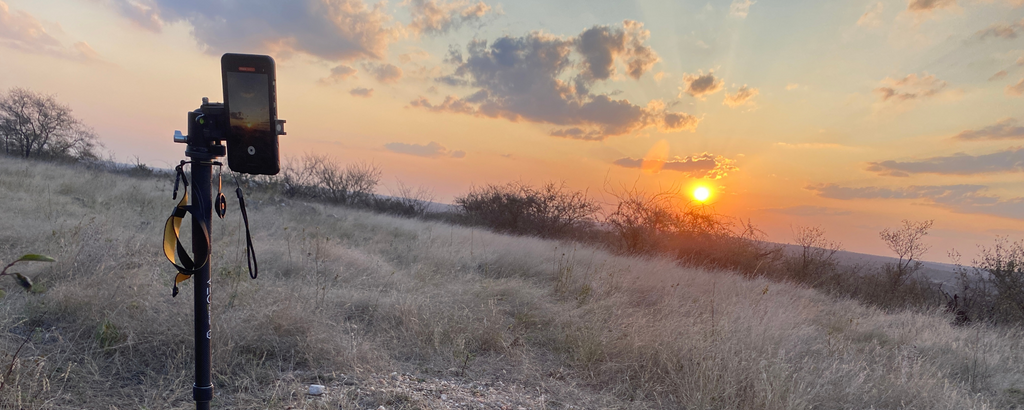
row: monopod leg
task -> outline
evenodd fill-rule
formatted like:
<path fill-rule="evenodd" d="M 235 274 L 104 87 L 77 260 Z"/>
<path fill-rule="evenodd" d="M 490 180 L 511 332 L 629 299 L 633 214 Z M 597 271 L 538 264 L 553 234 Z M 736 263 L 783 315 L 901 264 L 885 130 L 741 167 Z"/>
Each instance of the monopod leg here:
<path fill-rule="evenodd" d="M 202 252 L 209 252 L 211 259 L 193 276 L 194 284 L 195 354 L 195 383 L 193 387 L 193 396 L 197 410 L 208 410 L 213 396 L 211 352 L 211 321 L 209 308 L 210 302 L 211 269 L 212 261 L 212 243 L 209 250 L 199 249 L 205 245 L 199 240 L 193 239 L 193 254 L 198 257 Z M 212 216 L 211 185 L 212 175 L 212 165 L 210 161 L 195 160 L 192 167 L 193 193 L 192 202 L 194 215 L 199 223 L 205 224 L 206 232 L 210 232 Z M 192 238 L 198 238 L 205 234 L 200 227 L 193 223 Z"/>

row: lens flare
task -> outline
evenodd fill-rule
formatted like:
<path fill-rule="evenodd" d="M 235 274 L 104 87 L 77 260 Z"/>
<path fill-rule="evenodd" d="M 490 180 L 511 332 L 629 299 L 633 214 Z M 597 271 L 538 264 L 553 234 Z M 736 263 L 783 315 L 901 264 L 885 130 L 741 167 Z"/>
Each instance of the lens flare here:
<path fill-rule="evenodd" d="M 703 202 L 707 200 L 710 196 L 710 190 L 705 187 L 697 187 L 693 192 L 693 197 L 698 201 Z"/>

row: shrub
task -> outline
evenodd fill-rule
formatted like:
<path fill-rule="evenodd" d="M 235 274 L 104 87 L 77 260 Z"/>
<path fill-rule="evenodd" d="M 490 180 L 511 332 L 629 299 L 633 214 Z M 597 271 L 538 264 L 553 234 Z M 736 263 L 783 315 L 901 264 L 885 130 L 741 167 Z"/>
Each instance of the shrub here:
<path fill-rule="evenodd" d="M 338 204 L 366 206 L 370 204 L 382 173 L 380 165 L 364 162 L 357 162 L 342 166 L 329 155 L 305 154 L 298 164 L 287 164 L 279 177 L 283 193 L 289 196 L 316 199 Z"/>
<path fill-rule="evenodd" d="M 981 246 L 979 256 L 969 267 L 958 266 L 958 286 L 957 293 L 961 299 L 956 310 L 962 310 L 970 320 L 984 320 L 1000 323 L 1024 323 L 1024 241 L 1019 240 L 1011 242 L 1006 237 L 999 237 L 991 247 Z M 958 262 L 959 255 L 954 252 L 951 257 Z"/>
<path fill-rule="evenodd" d="M 549 183 L 539 188 L 532 187 L 521 182 L 512 182 L 504 185 L 488 185 L 482 188 L 475 188 L 454 200 L 459 212 L 466 222 L 486 226 L 499 232 L 521 235 L 533 235 L 545 237 L 563 237 L 593 221 L 598 205 L 587 196 L 585 192 L 568 190 L 564 184 Z"/>

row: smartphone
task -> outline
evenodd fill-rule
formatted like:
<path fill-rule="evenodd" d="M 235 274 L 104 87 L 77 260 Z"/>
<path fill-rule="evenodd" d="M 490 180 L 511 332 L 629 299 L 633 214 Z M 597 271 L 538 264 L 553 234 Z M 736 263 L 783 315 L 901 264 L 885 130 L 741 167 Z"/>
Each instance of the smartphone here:
<path fill-rule="evenodd" d="M 240 173 L 274 175 L 280 172 L 279 148 L 277 123 L 275 62 L 269 55 L 223 54 L 221 61 L 224 105 L 228 114 L 229 122 L 225 137 L 229 169 Z"/>

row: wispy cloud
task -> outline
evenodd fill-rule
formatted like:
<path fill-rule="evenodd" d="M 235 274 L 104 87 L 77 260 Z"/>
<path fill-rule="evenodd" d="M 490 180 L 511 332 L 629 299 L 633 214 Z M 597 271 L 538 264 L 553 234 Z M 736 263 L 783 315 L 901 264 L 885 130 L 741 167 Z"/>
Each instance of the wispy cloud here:
<path fill-rule="evenodd" d="M 1012 173 L 1024 171 L 1024 148 L 1017 147 L 979 156 L 958 153 L 951 156 L 934 157 L 916 161 L 908 161 L 902 162 L 894 161 L 870 162 L 866 170 L 887 176 L 905 177 L 912 174 L 927 173 L 947 175 L 970 175 L 996 173 Z"/>
<path fill-rule="evenodd" d="M 763 209 L 762 211 L 786 215 L 797 216 L 846 216 L 852 214 L 852 212 L 847 210 L 826 207 L 806 205 L 799 205 L 801 206 L 796 206 L 781 208 L 773 208 Z"/>
<path fill-rule="evenodd" d="M 1017 219 L 1024 219 L 1024 198 L 1019 197 L 1006 199 L 984 194 L 987 186 L 964 184 L 958 185 L 914 186 L 893 188 L 875 187 L 845 187 L 834 184 L 818 184 L 804 187 L 821 197 L 843 200 L 870 199 L 916 199 L 924 201 L 924 204 L 946 209 L 956 213 L 977 214 L 984 214 Z"/>
<path fill-rule="evenodd" d="M 1020 32 L 1024 31 L 1024 18 L 1023 20 L 1013 23 L 996 23 L 985 29 L 978 31 L 974 36 L 980 40 L 983 40 L 994 37 L 994 38 L 1013 39 L 1017 38 Z"/>
<path fill-rule="evenodd" d="M 884 10 L 884 6 L 882 2 L 878 2 L 868 6 L 868 10 L 859 18 L 856 24 L 863 27 L 877 27 L 881 25 L 881 15 Z"/>
<path fill-rule="evenodd" d="M 374 90 L 375 89 L 369 88 L 358 87 L 352 89 L 349 91 L 350 95 L 354 96 L 367 98 L 372 97 Z"/>
<path fill-rule="evenodd" d="M 956 0 L 909 0 L 907 10 L 914 12 L 929 12 L 944 8 L 952 8 L 957 6 Z"/>
<path fill-rule="evenodd" d="M 753 102 L 749 101 L 760 93 L 757 88 L 751 88 L 746 85 L 744 85 L 737 90 L 736 94 L 730 94 L 726 92 L 723 104 L 733 108 Z"/>
<path fill-rule="evenodd" d="M 330 84 L 344 81 L 355 76 L 357 70 L 347 65 L 342 64 L 332 68 L 330 74 L 326 77 L 319 80 L 322 84 Z"/>
<path fill-rule="evenodd" d="M 446 61 L 456 66 L 453 72 L 441 77 L 446 84 L 472 86 L 477 90 L 463 97 L 449 95 L 440 103 L 431 102 L 427 97 L 420 97 L 410 102 L 410 106 L 437 112 L 452 112 L 510 120 L 549 124 L 564 127 L 553 131 L 551 135 L 584 140 L 600 140 L 650 127 L 670 132 L 695 129 L 699 119 L 689 114 L 668 111 L 666 105 L 657 99 L 643 107 L 624 99 L 614 99 L 610 93 L 595 93 L 590 90 L 596 83 L 611 78 L 616 63 L 622 63 L 629 77 L 640 78 L 656 60 L 656 54 L 642 42 L 650 36 L 640 23 L 626 20 L 621 27 L 595 26 L 570 39 L 534 31 L 522 37 L 503 36 L 489 44 L 484 40 L 472 40 L 464 51 L 456 48 L 449 51 Z"/>
<path fill-rule="evenodd" d="M 1018 96 L 1024 95 L 1024 78 L 1023 78 L 1015 84 L 1006 86 L 1005 91 L 1006 94 L 1012 96 Z"/>
<path fill-rule="evenodd" d="M 922 76 L 912 73 L 903 78 L 898 80 L 888 77 L 881 82 L 881 86 L 875 89 L 882 101 L 902 102 L 912 100 L 925 99 L 933 97 L 937 95 L 947 87 L 947 82 L 938 79 L 933 75 L 925 73 Z"/>
<path fill-rule="evenodd" d="M 724 89 L 724 80 L 718 79 L 714 76 L 713 70 L 711 70 L 705 75 L 702 70 L 695 74 L 684 74 L 683 79 L 683 86 L 680 87 L 679 98 L 684 94 L 688 94 L 700 100 L 704 100 L 708 96 Z"/>
<path fill-rule="evenodd" d="M 387 84 L 395 83 L 402 77 L 403 73 L 402 69 L 390 63 L 365 63 L 363 67 L 373 78 L 379 82 Z"/>
<path fill-rule="evenodd" d="M 849 146 L 836 143 L 795 143 L 777 142 L 773 145 L 784 148 L 797 149 L 854 149 L 854 147 Z"/>
<path fill-rule="evenodd" d="M 159 32 L 164 25 L 179 22 L 190 24 L 194 38 L 212 54 L 241 50 L 249 50 L 283 56 L 293 53 L 302 53 L 332 61 L 349 61 L 361 59 L 384 59 L 389 46 L 400 38 L 403 30 L 387 12 L 385 2 L 378 2 L 369 7 L 363 0 L 301 0 L 286 2 L 143 0 L 110 0 L 117 11 L 143 28 Z"/>
<path fill-rule="evenodd" d="M 1006 70 L 1002 70 L 992 75 L 988 80 L 989 81 L 995 81 L 1004 78 L 1009 74 Z"/>
<path fill-rule="evenodd" d="M 47 31 L 42 23 L 32 15 L 24 11 L 11 11 L 8 5 L 0 0 L 0 46 L 4 46 L 24 52 L 38 54 L 42 54 L 63 59 L 86 62 L 93 61 L 102 61 L 99 55 L 88 43 L 81 41 L 66 47 L 56 38 Z"/>
<path fill-rule="evenodd" d="M 426 144 L 415 144 L 395 142 L 385 144 L 385 148 L 393 152 L 430 158 L 440 158 L 444 157 L 459 158 L 464 158 L 466 154 L 465 151 L 457 150 L 450 150 L 436 142 L 432 141 Z"/>
<path fill-rule="evenodd" d="M 1006 118 L 992 125 L 987 126 L 977 130 L 967 130 L 960 133 L 952 138 L 956 139 L 969 141 L 974 140 L 993 140 L 1016 139 L 1024 139 L 1024 126 L 1018 126 L 1018 121 L 1013 118 Z"/>
<path fill-rule="evenodd" d="M 741 18 L 745 18 L 748 16 L 750 7 L 757 2 L 750 0 L 733 0 L 730 6 L 730 15 L 735 16 Z"/>
<path fill-rule="evenodd" d="M 628 157 L 615 160 L 613 164 L 623 167 L 650 170 L 656 173 L 663 170 L 668 171 L 680 172 L 689 177 L 711 179 L 720 179 L 739 169 L 733 165 L 735 161 L 727 159 L 723 156 L 706 153 L 684 157 L 676 157 L 662 161 L 655 159 L 636 159 Z"/>
<path fill-rule="evenodd" d="M 456 1 L 449 3 L 433 0 L 409 0 L 402 4 L 408 5 L 413 19 L 408 28 L 415 34 L 443 34 L 469 23 L 480 22 L 487 13 L 492 12 L 492 8 L 482 1 L 475 3 L 464 1 Z"/>

